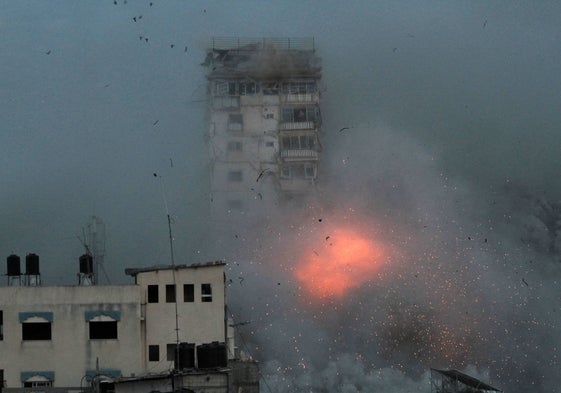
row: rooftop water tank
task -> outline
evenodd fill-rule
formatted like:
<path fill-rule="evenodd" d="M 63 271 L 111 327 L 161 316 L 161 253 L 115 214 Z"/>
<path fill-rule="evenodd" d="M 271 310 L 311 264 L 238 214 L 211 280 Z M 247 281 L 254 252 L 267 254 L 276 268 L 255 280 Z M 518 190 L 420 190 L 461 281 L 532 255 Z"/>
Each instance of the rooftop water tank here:
<path fill-rule="evenodd" d="M 79 261 L 80 273 L 83 274 L 90 275 L 88 274 L 93 274 L 93 257 L 89 254 L 83 254 L 83 255 L 79 257 Z"/>
<path fill-rule="evenodd" d="M 39 264 L 39 256 L 33 253 L 31 253 L 26 255 L 26 275 L 40 275 Z"/>
<path fill-rule="evenodd" d="M 20 262 L 20 257 L 17 255 L 13 254 L 7 257 L 7 276 L 19 276 L 21 275 Z"/>

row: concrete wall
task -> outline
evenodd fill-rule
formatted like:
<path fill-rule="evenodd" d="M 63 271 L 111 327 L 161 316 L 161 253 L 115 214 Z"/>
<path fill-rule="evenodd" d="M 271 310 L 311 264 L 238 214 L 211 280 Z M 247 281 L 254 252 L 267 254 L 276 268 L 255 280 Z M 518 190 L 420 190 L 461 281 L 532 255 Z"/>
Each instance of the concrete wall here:
<path fill-rule="evenodd" d="M 137 285 L 124 286 L 83 287 L 79 286 L 29 287 L 0 287 L 0 308 L 3 312 L 3 328 L 4 336 L 0 343 L 0 369 L 3 369 L 6 387 L 22 387 L 21 372 L 46 371 L 54 372 L 54 386 L 80 386 L 82 377 L 89 371 L 96 369 L 96 359 L 102 369 L 118 370 L 125 375 L 142 370 L 140 360 L 140 289 Z M 98 311 L 106 311 L 108 315 L 119 316 L 117 339 L 89 339 L 89 323 L 86 319 L 86 315 L 90 316 Z M 22 340 L 22 317 L 30 317 L 29 321 L 42 319 L 30 316 L 35 313 L 39 315 L 52 315 L 51 340 L 27 341 Z"/>
<path fill-rule="evenodd" d="M 166 303 L 166 285 L 176 285 L 178 333 L 180 342 L 186 342 L 198 345 L 215 341 L 226 342 L 225 317 L 225 299 L 224 270 L 223 265 L 206 266 L 192 267 L 173 270 L 161 270 L 137 273 L 137 284 L 141 287 L 142 297 L 142 303 L 146 305 L 144 329 L 146 338 L 144 351 L 148 350 L 148 345 L 158 345 L 160 354 L 159 361 L 147 361 L 146 368 L 152 372 L 160 372 L 169 370 L 172 366 L 172 362 L 167 360 L 167 344 L 175 344 L 177 340 L 175 327 L 176 315 L 176 303 Z M 148 285 L 158 285 L 159 295 L 158 303 L 147 303 L 147 297 Z M 194 284 L 194 302 L 184 302 L 183 284 Z M 201 284 L 210 284 L 212 289 L 212 302 L 202 302 Z"/>

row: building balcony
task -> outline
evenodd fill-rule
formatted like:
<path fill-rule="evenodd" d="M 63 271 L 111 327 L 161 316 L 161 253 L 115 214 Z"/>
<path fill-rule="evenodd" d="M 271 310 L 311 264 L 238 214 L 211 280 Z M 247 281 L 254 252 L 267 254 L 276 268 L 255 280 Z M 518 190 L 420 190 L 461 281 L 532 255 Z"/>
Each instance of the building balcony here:
<path fill-rule="evenodd" d="M 284 122 L 279 124 L 279 128 L 281 131 L 288 130 L 298 130 L 315 129 L 316 127 L 316 123 L 312 121 L 307 121 L 305 122 Z"/>
<path fill-rule="evenodd" d="M 285 161 L 296 161 L 303 160 L 307 161 L 314 160 L 314 161 L 319 159 L 319 154 L 316 150 L 302 149 L 287 149 L 279 151 L 281 158 Z"/>
<path fill-rule="evenodd" d="M 316 103 L 319 101 L 319 97 L 317 93 L 286 93 L 288 94 L 283 94 L 281 95 L 282 99 L 283 102 L 288 103 Z"/>

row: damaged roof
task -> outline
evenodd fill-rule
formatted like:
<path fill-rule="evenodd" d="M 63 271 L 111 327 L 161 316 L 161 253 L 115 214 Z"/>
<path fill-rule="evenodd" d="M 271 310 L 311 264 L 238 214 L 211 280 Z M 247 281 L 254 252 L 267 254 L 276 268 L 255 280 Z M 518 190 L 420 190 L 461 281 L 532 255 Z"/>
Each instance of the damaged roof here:
<path fill-rule="evenodd" d="M 208 66 L 210 71 L 208 77 L 212 79 L 227 77 L 247 77 L 259 80 L 276 79 L 300 77 L 310 77 L 319 78 L 321 74 L 320 58 L 315 54 L 315 46 L 313 38 L 274 38 L 252 39 L 218 38 L 213 38 L 212 45 L 207 51 L 207 57 L 202 65 Z"/>
<path fill-rule="evenodd" d="M 479 380 L 480 379 L 475 378 L 456 370 L 445 370 L 431 369 L 434 371 L 449 378 L 450 379 L 458 381 L 469 387 L 479 390 L 484 391 L 489 391 L 502 392 L 498 389 Z"/>

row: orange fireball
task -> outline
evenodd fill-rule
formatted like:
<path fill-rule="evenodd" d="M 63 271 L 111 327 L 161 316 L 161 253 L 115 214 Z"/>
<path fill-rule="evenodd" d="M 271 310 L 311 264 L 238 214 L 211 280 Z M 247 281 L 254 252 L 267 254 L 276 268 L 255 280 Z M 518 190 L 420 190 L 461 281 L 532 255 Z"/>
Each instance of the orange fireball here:
<path fill-rule="evenodd" d="M 387 253 L 383 245 L 363 235 L 358 234 L 354 230 L 346 228 L 332 231 L 330 236 L 326 236 L 320 246 L 306 251 L 302 260 L 295 269 L 295 276 L 302 284 L 304 288 L 317 298 L 336 297 L 340 298 L 349 290 L 358 287 L 374 278 L 382 265 Z"/>

